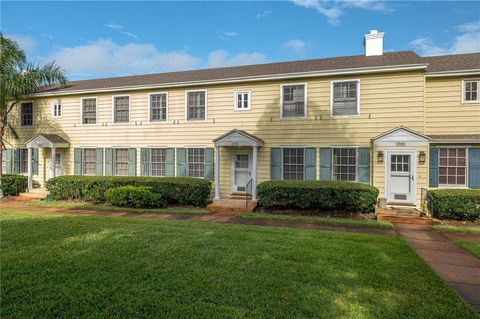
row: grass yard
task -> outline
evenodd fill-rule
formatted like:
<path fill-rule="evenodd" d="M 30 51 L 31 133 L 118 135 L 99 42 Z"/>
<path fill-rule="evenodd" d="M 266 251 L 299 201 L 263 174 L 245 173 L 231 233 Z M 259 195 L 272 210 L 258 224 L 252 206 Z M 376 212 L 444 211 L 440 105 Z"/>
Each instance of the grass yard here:
<path fill-rule="evenodd" d="M 462 226 L 442 225 L 436 225 L 432 226 L 433 231 L 442 232 L 456 232 L 472 234 L 480 234 L 480 227 L 470 226 Z"/>
<path fill-rule="evenodd" d="M 349 218 L 320 217 L 318 216 L 299 216 L 283 215 L 279 215 L 264 213 L 240 213 L 235 216 L 250 219 L 267 219 L 283 221 L 292 221 L 333 225 L 353 226 L 358 227 L 369 227 L 387 229 L 392 229 L 394 228 L 392 223 L 383 221 L 355 219 Z"/>
<path fill-rule="evenodd" d="M 431 318 L 477 318 L 476 313 L 459 298 L 415 253 L 401 237 L 361 234 L 165 220 L 150 220 L 18 211 L 3 209 L 0 215 L 2 235 L 1 246 L 1 316 L 5 318 L 33 317 L 38 318 L 74 317 L 163 318 Z"/>
<path fill-rule="evenodd" d="M 456 245 L 460 246 L 463 249 L 467 251 L 474 256 L 480 259 L 480 240 L 457 240 L 455 241 L 454 241 Z"/>
<path fill-rule="evenodd" d="M 207 208 L 195 207 L 179 207 L 157 208 L 146 209 L 138 208 L 129 208 L 110 206 L 112 205 L 93 204 L 84 202 L 68 201 L 30 201 L 25 203 L 21 205 L 48 208 L 58 208 L 81 209 L 88 210 L 111 211 L 142 213 L 169 214 L 199 215 L 208 213 Z"/>

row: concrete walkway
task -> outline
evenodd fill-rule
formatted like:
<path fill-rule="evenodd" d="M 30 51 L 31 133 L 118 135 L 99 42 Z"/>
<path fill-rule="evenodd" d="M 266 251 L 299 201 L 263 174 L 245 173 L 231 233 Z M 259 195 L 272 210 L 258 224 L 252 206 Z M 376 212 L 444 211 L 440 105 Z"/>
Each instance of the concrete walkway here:
<path fill-rule="evenodd" d="M 431 267 L 438 275 L 448 282 L 451 287 L 467 302 L 480 313 L 480 260 L 466 252 L 454 244 L 448 237 L 455 238 L 466 238 L 480 240 L 480 235 L 463 235 L 445 234 L 433 232 L 429 226 L 412 225 L 402 224 L 395 224 L 396 230 L 411 246 Z"/>

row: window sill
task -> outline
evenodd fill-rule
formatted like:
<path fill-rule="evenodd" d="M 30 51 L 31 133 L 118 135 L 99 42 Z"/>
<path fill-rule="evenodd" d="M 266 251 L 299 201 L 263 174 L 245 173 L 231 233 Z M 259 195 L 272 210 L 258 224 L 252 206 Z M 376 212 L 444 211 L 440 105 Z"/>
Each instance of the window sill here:
<path fill-rule="evenodd" d="M 350 115 L 332 115 L 331 113 L 330 117 L 333 118 L 359 118 L 360 116 L 360 114 Z"/>
<path fill-rule="evenodd" d="M 283 116 L 279 118 L 282 120 L 306 120 L 307 118 L 307 116 L 299 117 L 283 117 Z"/>

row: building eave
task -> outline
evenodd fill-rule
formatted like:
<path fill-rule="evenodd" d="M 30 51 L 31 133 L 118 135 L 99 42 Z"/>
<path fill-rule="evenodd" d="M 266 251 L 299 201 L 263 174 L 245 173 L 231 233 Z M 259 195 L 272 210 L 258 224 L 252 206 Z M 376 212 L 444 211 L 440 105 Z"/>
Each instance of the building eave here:
<path fill-rule="evenodd" d="M 425 77 L 439 77 L 460 76 L 480 76 L 480 69 L 474 69 L 472 70 L 457 70 L 449 71 L 431 72 L 427 72 L 425 73 Z"/>

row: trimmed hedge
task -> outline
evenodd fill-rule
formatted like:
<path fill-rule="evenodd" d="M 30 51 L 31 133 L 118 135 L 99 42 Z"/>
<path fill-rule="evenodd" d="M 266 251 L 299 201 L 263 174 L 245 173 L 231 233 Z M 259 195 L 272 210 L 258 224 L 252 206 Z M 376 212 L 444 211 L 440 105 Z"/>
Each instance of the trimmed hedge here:
<path fill-rule="evenodd" d="M 433 216 L 439 219 L 470 220 L 474 220 L 480 218 L 480 189 L 440 189 L 436 190 L 429 190 L 429 206 L 432 210 Z"/>
<path fill-rule="evenodd" d="M 161 195 L 168 204 L 203 206 L 207 203 L 209 198 L 211 189 L 211 182 L 206 180 L 184 177 L 161 178 L 157 177 L 124 177 L 102 176 L 60 176 L 47 181 L 46 186 L 50 193 L 50 197 L 55 200 L 80 200 L 99 203 L 105 201 L 105 192 L 109 189 L 124 186 L 142 186 L 149 187 L 153 193 Z"/>
<path fill-rule="evenodd" d="M 20 194 L 18 193 L 24 192 L 27 190 L 28 184 L 28 177 L 22 175 L 14 174 L 4 174 L 3 176 L 2 174 L 1 186 L 0 186 L 3 191 L 5 197 L 6 196 L 16 196 Z"/>
<path fill-rule="evenodd" d="M 152 192 L 150 187 L 138 186 L 123 186 L 109 189 L 105 192 L 105 197 L 112 205 L 121 207 L 138 208 L 162 208 L 166 206 L 166 203 L 161 194 L 153 193 Z"/>
<path fill-rule="evenodd" d="M 271 208 L 277 207 L 284 208 L 307 209 L 317 209 L 325 211 L 341 211 L 366 212 L 374 212 L 379 192 L 376 187 L 364 184 L 352 182 L 322 181 L 289 181 L 281 180 L 279 181 L 266 181 L 258 185 L 258 202 L 260 207 Z"/>

